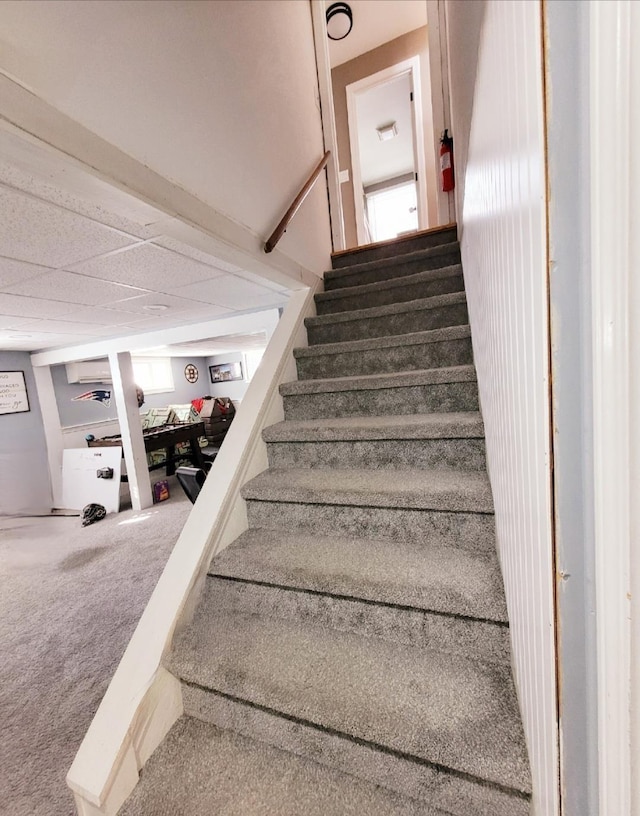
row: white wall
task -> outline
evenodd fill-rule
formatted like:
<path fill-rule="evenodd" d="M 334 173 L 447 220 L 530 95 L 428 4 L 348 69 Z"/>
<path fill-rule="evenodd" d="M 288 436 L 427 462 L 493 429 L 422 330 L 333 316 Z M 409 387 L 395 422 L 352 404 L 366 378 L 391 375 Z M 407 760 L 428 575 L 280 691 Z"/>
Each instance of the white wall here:
<path fill-rule="evenodd" d="M 561 777 L 563 816 L 598 816 L 598 767 L 595 557 L 593 459 L 594 455 L 591 273 L 590 168 L 589 75 L 588 53 L 590 4 L 574 0 L 549 0 L 545 5 L 547 83 L 549 200 L 551 365 L 552 369 L 554 490 L 557 572 L 564 577 L 557 584 L 558 641 L 560 726 L 562 750 Z"/>
<path fill-rule="evenodd" d="M 536 816 L 557 814 L 557 744 L 552 559 L 546 243 L 540 4 L 533 0 L 487 1 L 481 31 L 468 149 L 464 194 L 459 219 L 462 223 L 462 255 L 487 445 L 488 465 L 494 496 L 499 555 L 502 566 L 510 620 L 514 667 L 532 769 Z M 473 56 L 452 39 L 449 43 L 453 107 L 465 96 L 460 83 L 474 73 Z M 453 3 L 447 12 L 463 16 L 473 4 Z M 452 110 L 453 121 L 464 121 L 465 113 Z M 465 21 L 459 17 L 449 32 Z"/>
<path fill-rule="evenodd" d="M 323 152 L 310 7 L 306 2 L 234 0 L 157 0 L 86 3 L 81 0 L 34 0 L 28 3 L 8 1 L 0 4 L 0 68 L 51 105 L 145 165 L 260 236 L 267 238 Z M 279 246 L 291 258 L 318 273 L 327 267 L 330 245 L 326 187 L 321 178 Z"/>

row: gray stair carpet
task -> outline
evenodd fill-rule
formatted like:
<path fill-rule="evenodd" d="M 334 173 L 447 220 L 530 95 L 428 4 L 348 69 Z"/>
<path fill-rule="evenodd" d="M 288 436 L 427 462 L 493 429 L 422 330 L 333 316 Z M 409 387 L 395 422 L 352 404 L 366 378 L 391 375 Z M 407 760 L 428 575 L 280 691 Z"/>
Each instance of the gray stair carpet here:
<path fill-rule="evenodd" d="M 129 816 L 176 813 L 263 814 L 423 814 L 427 816 L 528 816 L 531 803 L 531 783 L 524 736 L 511 671 L 508 618 L 496 548 L 492 494 L 486 471 L 484 437 L 455 229 L 446 228 L 333 256 L 335 269 L 325 275 L 326 291 L 316 296 L 319 316 L 306 319 L 309 347 L 294 350 L 299 379 L 281 386 L 285 420 L 263 431 L 270 467 L 241 487 L 250 527 L 211 563 L 193 620 L 180 629 L 164 665 L 182 682 L 185 713 L 142 771 L 140 783 L 121 812 Z"/>

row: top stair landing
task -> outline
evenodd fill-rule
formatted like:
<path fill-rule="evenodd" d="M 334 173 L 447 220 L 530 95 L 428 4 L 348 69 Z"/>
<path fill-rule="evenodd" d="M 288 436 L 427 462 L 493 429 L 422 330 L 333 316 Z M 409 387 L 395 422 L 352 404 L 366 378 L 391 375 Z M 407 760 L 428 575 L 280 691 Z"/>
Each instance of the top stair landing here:
<path fill-rule="evenodd" d="M 454 222 L 447 225 L 420 231 L 401 237 L 340 251 L 332 254 L 332 268 L 336 270 L 352 265 L 393 257 L 401 253 L 408 253 L 457 241 L 457 226 Z"/>

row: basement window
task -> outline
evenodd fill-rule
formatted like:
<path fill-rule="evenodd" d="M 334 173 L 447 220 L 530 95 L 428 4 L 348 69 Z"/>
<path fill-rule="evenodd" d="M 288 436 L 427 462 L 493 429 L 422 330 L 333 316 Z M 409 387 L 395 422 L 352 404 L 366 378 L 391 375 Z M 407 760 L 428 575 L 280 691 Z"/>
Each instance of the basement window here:
<path fill-rule="evenodd" d="M 155 357 L 148 358 L 132 358 L 132 364 L 135 383 L 147 394 L 152 394 L 170 392 L 175 391 L 171 361 L 171 358 Z"/>

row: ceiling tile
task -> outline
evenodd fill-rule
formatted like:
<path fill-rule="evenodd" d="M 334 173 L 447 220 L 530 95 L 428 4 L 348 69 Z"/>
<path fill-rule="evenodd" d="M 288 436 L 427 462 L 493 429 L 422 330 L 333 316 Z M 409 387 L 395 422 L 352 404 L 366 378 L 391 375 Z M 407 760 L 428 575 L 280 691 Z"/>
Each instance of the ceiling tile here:
<path fill-rule="evenodd" d="M 103 281 L 66 271 L 54 271 L 37 278 L 32 279 L 4 288 L 7 293 L 32 297 L 41 297 L 49 300 L 64 301 L 69 304 L 102 305 L 146 293 L 144 290 Z"/>
<path fill-rule="evenodd" d="M 0 160 L 0 183 L 31 195 L 139 238 L 152 238 L 160 231 L 152 225 L 165 217 L 160 211 L 101 181 L 82 170 L 66 163 L 56 167 L 50 154 L 37 157 L 32 152 L 29 158 L 29 170 L 10 162 Z M 29 145 L 29 151 L 34 151 L 35 145 Z"/>
<path fill-rule="evenodd" d="M 162 236 L 153 240 L 153 243 L 165 248 L 172 250 L 185 256 L 211 266 L 222 271 L 231 273 L 241 270 L 238 266 L 228 262 L 195 248 L 189 246 L 175 239 L 166 236 Z"/>
<path fill-rule="evenodd" d="M 61 267 L 132 244 L 133 238 L 111 228 L 11 189 L 0 186 L 0 217 L 4 227 L 0 234 L 0 255 L 50 267 Z"/>
<path fill-rule="evenodd" d="M 0 314 L 0 330 L 18 328 L 28 320 L 31 318 L 20 317 L 5 315 Z"/>
<path fill-rule="evenodd" d="M 108 325 L 116 327 L 120 330 L 124 326 L 130 325 L 133 316 L 130 312 L 126 312 L 110 308 L 100 307 L 83 308 L 64 315 L 65 321 L 85 323 L 94 323 L 100 325 Z"/>
<path fill-rule="evenodd" d="M 229 314 L 234 310 L 212 304 L 202 305 L 204 304 L 198 304 L 196 309 L 188 312 L 182 312 L 175 316 L 183 324 L 210 321 Z"/>
<path fill-rule="evenodd" d="M 186 285 L 216 277 L 224 273 L 219 270 L 152 244 L 144 244 L 131 249 L 74 266 L 74 271 L 105 280 L 141 287 L 153 291 L 168 292 Z"/>
<path fill-rule="evenodd" d="M 211 281 L 202 282 L 180 287 L 180 294 L 186 297 L 238 310 L 285 303 L 287 298 L 281 293 L 270 290 L 260 285 L 232 275 L 226 275 Z"/>
<path fill-rule="evenodd" d="M 82 323 L 60 320 L 39 320 L 23 324 L 20 328 L 21 332 L 37 331 L 50 333 L 89 336 L 103 336 L 106 334 L 113 334 L 114 330 L 113 327 L 100 325 L 92 323 Z"/>
<path fill-rule="evenodd" d="M 131 321 L 128 325 L 137 332 L 144 331 L 162 330 L 182 325 L 184 325 L 184 321 L 175 318 L 157 317 L 152 317 L 150 316 L 140 320 Z"/>
<path fill-rule="evenodd" d="M 78 336 L 61 334 L 37 332 L 32 331 L 28 333 L 18 332 L 4 332 L 0 331 L 0 349 L 7 350 L 21 350 L 32 351 L 78 343 Z"/>
<path fill-rule="evenodd" d="M 46 267 L 32 264 L 7 258 L 0 257 L 0 289 L 19 283 L 44 274 L 51 270 Z"/>
<path fill-rule="evenodd" d="M 68 303 L 43 299 L 26 297 L 10 294 L 0 292 L 0 314 L 22 317 L 33 318 L 53 318 L 58 317 L 70 311 L 70 307 Z"/>
<path fill-rule="evenodd" d="M 135 313 L 144 316 L 154 316 L 158 317 L 167 316 L 171 316 L 179 312 L 185 312 L 202 308 L 203 304 L 200 302 L 172 295 L 161 293 L 146 293 L 143 295 L 130 298 L 111 304 L 115 308 L 119 310 Z M 169 307 L 164 310 L 158 310 L 157 315 L 151 307 L 156 305 Z"/>

